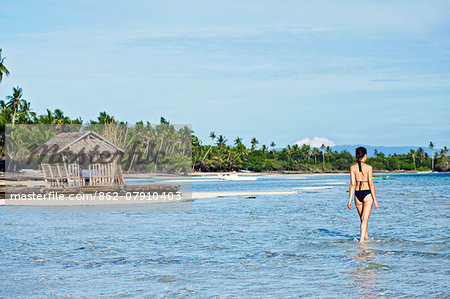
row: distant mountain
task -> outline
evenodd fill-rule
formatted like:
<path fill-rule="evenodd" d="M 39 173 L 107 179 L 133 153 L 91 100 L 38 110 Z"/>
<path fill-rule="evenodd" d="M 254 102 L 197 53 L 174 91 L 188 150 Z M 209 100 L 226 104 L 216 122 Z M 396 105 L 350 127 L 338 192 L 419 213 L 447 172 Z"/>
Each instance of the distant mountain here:
<path fill-rule="evenodd" d="M 348 151 L 352 154 L 354 154 L 356 148 L 360 146 L 362 146 L 366 148 L 368 152 L 368 157 L 374 157 L 374 153 L 375 149 L 379 152 L 381 152 L 385 154 L 385 155 L 400 154 L 405 154 L 407 153 L 412 149 L 416 150 L 420 147 L 416 146 L 381 146 L 361 145 L 337 145 L 332 147 L 331 146 L 332 150 L 340 152 L 344 150 Z M 429 147 L 423 146 L 424 151 L 428 153 L 428 154 L 432 154 L 431 153 L 428 148 Z M 441 149 L 435 149 L 434 152 L 435 152 Z"/>

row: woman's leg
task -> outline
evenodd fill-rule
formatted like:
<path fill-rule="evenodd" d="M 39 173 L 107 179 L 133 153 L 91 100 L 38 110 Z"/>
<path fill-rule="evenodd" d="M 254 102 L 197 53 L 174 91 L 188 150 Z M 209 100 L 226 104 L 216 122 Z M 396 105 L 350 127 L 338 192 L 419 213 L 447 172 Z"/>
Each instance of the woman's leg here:
<path fill-rule="evenodd" d="M 364 200 L 361 217 L 361 227 L 360 238 L 360 242 L 364 242 L 364 239 L 368 239 L 368 221 L 371 213 L 373 202 L 371 195 L 368 195 Z"/>
<path fill-rule="evenodd" d="M 359 201 L 356 197 L 355 195 L 355 205 L 357 210 L 360 217 L 360 219 L 362 214 L 363 208 L 363 203 Z"/>
<path fill-rule="evenodd" d="M 355 205 L 359 215 L 360 219 L 361 220 L 363 209 L 363 203 L 359 201 L 356 197 L 355 195 Z"/>

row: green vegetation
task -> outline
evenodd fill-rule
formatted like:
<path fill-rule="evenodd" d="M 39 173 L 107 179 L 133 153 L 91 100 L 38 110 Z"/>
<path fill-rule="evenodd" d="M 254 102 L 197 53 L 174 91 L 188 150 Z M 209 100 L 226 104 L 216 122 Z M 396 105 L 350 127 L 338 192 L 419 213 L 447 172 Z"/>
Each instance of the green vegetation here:
<path fill-rule="evenodd" d="M 246 148 L 241 137 L 235 137 L 233 145 L 229 145 L 226 137 L 222 135 L 217 136 L 215 132 L 211 132 L 210 137 L 213 145 L 203 145 L 197 136 L 191 131 L 185 127 L 177 131 L 162 117 L 161 122 L 155 129 L 149 123 L 137 122 L 135 134 L 142 140 L 149 140 L 156 137 L 156 146 L 151 149 L 157 155 L 163 148 L 167 151 L 177 148 L 180 156 L 189 150 L 185 147 L 175 147 L 171 145 L 177 136 L 185 141 L 192 137 L 192 167 L 194 171 L 227 171 L 244 169 L 254 171 L 303 171 L 307 172 L 340 171 L 347 171 L 350 165 L 354 163 L 354 156 L 347 151 L 337 152 L 323 145 L 319 148 L 312 148 L 308 145 L 289 145 L 281 150 L 275 151 L 276 142 L 271 142 L 270 148 L 264 144 L 258 147 L 259 142 L 255 137 L 250 140 L 251 148 Z M 1 154 L 4 160 L 4 146 L 5 124 L 83 124 L 82 118 L 71 118 L 67 116 L 59 108 L 52 111 L 47 109 L 46 113 L 39 115 L 32 111 L 30 103 L 23 98 L 23 90 L 19 87 L 14 87 L 10 96 L 6 96 L 6 101 L 0 99 L 0 131 L 2 139 L 0 145 Z M 422 147 L 417 150 L 412 150 L 407 154 L 397 154 L 386 156 L 382 153 L 375 150 L 374 156 L 366 161 L 378 171 L 426 171 L 430 170 L 449 171 L 448 150 L 446 146 L 439 152 L 434 152 L 434 145 L 431 141 L 429 145 L 431 156 L 426 153 Z M 136 157 L 128 157 L 123 162 L 124 171 L 157 169 L 157 165 L 149 164 L 144 165 L 145 169 L 137 169 L 133 168 L 134 159 L 140 156 L 149 156 L 150 147 L 148 143 L 138 152 Z M 100 112 L 97 120 L 88 122 L 92 124 L 114 124 L 116 129 L 125 126 L 126 122 L 116 120 L 105 112 Z M 0 51 L 0 84 L 3 75 L 8 76 L 9 72 L 4 65 L 4 58 L 1 58 L 1 48 Z M 121 146 L 129 146 L 130 142 L 127 138 Z M 114 131 L 115 137 L 110 135 L 110 141 L 117 137 L 118 131 Z M 186 161 L 180 161 L 182 169 L 187 165 Z M 177 159 L 174 155 L 171 159 Z"/>
<path fill-rule="evenodd" d="M 4 75 L 7 76 L 9 76 L 10 73 L 4 64 L 4 62 L 5 58 L 2 58 L 2 50 L 0 47 L 0 82 L 1 84 Z"/>
<path fill-rule="evenodd" d="M 124 150 L 124 154 L 119 159 L 123 171 L 134 173 L 150 172 L 167 173 L 185 173 L 191 171 L 191 131 L 189 127 L 172 125 L 162 117 L 159 125 L 140 122 L 133 126 L 115 122 L 114 118 L 102 112 L 97 120 L 85 125 L 61 124 L 50 125 L 37 123 L 32 125 L 24 124 L 9 125 L 6 132 L 7 140 L 5 147 L 5 155 L 8 162 L 6 171 L 13 172 L 25 168 L 38 169 L 41 162 L 47 163 L 51 161 L 63 162 L 60 155 L 51 155 L 55 151 L 55 147 L 48 147 L 42 152 L 50 153 L 51 158 L 32 152 L 49 140 L 62 133 L 89 131 L 97 133 Z M 98 148 L 99 158 L 108 160 L 114 157 L 108 153 Z M 78 159 L 78 155 L 66 155 L 68 161 L 74 161 Z M 104 123 L 103 120 L 109 120 L 109 123 Z"/>
<path fill-rule="evenodd" d="M 191 132 L 184 129 L 182 133 L 177 133 L 165 119 L 161 117 L 161 122 L 157 127 L 152 129 L 150 123 L 137 122 L 137 134 L 144 140 L 147 136 L 154 136 L 156 132 L 161 131 L 160 135 L 165 140 L 173 140 L 172 134 L 183 134 L 184 138 L 192 137 L 192 163 L 194 171 L 226 171 L 244 169 L 255 171 L 299 171 L 312 172 L 335 171 L 346 171 L 354 161 L 354 156 L 347 151 L 337 152 L 323 145 L 319 148 L 313 148 L 308 145 L 289 145 L 281 150 L 275 151 L 275 142 L 271 142 L 270 148 L 264 144 L 258 147 L 259 142 L 255 137 L 250 140 L 251 148 L 246 148 L 241 137 L 236 137 L 233 145 L 229 145 L 226 137 L 222 135 L 216 136 L 215 132 L 210 133 L 211 142 L 215 145 L 205 145 L 194 135 L 189 136 Z M 83 124 L 82 118 L 71 118 L 67 116 L 60 109 L 56 109 L 52 112 L 48 108 L 45 114 L 39 115 L 32 111 L 30 102 L 23 99 L 23 90 L 19 87 L 14 87 L 11 95 L 6 97 L 6 102 L 1 99 L 0 126 L 2 136 L 1 151 L 4 156 L 3 141 L 5 130 L 4 124 Z M 434 156 L 429 156 L 422 147 L 416 151 L 412 150 L 407 154 L 397 154 L 386 156 L 382 152 L 375 151 L 373 158 L 369 158 L 367 162 L 380 172 L 384 170 L 391 171 L 427 171 L 433 169 L 443 171 L 449 171 L 447 154 L 449 150 L 445 146 L 439 153 L 434 151 L 434 146 L 431 142 L 429 147 Z M 121 121 L 117 121 L 105 112 L 101 112 L 96 120 L 88 122 L 92 124 L 115 124 L 118 128 L 128 123 Z M 124 164 L 124 170 L 133 171 L 132 164 L 127 160 Z M 159 142 L 158 150 L 167 145 Z M 146 165 L 148 171 L 155 166 Z M 148 156 L 148 150 L 142 149 Z"/>
<path fill-rule="evenodd" d="M 217 145 L 202 145 L 200 140 L 193 135 L 193 166 L 195 171 L 224 171 L 244 169 L 255 171 L 299 171 L 312 172 L 335 171 L 346 171 L 354 163 L 355 159 L 353 155 L 347 151 L 337 152 L 323 145 L 319 148 L 313 148 L 308 145 L 289 145 L 281 150 L 275 151 L 275 143 L 271 142 L 271 150 L 265 145 L 257 148 L 258 141 L 252 137 L 250 148 L 246 148 L 242 142 L 242 138 L 236 137 L 233 146 L 226 145 L 226 138 L 222 136 L 220 140 L 215 138 L 215 133 L 211 132 L 211 139 Z M 373 166 L 376 171 L 430 171 L 434 159 L 435 163 L 435 170 L 445 171 L 449 170 L 447 154 L 449 150 L 445 146 L 440 152 L 435 154 L 433 160 L 421 147 L 416 151 L 412 150 L 407 154 L 397 154 L 386 156 L 382 152 L 375 151 L 375 157 L 368 158 L 367 163 Z"/>

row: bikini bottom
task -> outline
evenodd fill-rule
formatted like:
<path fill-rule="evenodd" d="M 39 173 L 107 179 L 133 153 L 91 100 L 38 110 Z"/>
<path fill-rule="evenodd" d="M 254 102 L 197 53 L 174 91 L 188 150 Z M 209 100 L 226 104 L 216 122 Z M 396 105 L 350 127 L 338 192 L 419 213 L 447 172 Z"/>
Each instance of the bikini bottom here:
<path fill-rule="evenodd" d="M 361 202 L 363 202 L 365 197 L 370 194 L 371 194 L 371 191 L 369 190 L 359 190 L 355 191 L 355 197 Z"/>

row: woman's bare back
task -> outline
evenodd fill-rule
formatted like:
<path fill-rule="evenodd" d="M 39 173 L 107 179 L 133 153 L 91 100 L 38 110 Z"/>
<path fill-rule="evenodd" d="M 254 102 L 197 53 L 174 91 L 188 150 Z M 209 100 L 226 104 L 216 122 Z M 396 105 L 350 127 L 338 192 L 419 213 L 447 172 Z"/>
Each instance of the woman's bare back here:
<path fill-rule="evenodd" d="M 364 163 L 361 163 L 361 170 L 360 172 L 358 162 L 351 167 L 351 171 L 352 171 L 356 180 L 356 190 L 366 190 L 370 189 L 370 187 L 369 183 L 371 178 L 370 179 L 370 175 L 372 172 L 372 168 L 371 166 Z"/>

